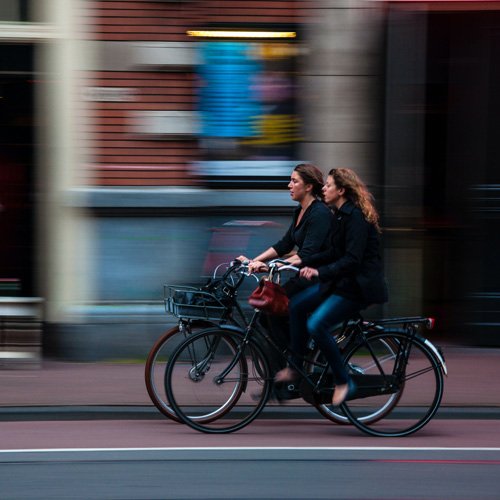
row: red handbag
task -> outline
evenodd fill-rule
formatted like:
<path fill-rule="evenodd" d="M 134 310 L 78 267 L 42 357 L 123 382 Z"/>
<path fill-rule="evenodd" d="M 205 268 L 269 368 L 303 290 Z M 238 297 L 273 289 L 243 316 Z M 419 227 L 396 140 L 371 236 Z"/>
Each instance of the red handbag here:
<path fill-rule="evenodd" d="M 284 316 L 288 315 L 289 311 L 289 298 L 287 297 L 285 289 L 277 283 L 268 280 L 263 278 L 259 283 L 258 287 L 250 296 L 248 300 L 249 304 L 262 312 L 273 315 Z"/>

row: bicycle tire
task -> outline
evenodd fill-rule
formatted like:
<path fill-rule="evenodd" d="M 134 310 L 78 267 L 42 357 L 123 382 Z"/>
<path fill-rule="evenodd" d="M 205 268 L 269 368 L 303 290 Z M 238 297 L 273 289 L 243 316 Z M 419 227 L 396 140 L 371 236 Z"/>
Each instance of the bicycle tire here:
<path fill-rule="evenodd" d="M 315 409 L 322 415 L 329 420 L 339 425 L 351 425 L 352 423 L 345 415 L 341 408 L 328 404 L 314 404 Z M 397 403 L 403 392 L 399 391 L 390 397 L 382 408 L 380 408 L 372 414 L 367 414 L 360 419 L 366 423 L 373 423 L 385 417 Z M 320 359 L 321 352 L 316 348 L 307 359 L 310 360 L 309 371 L 312 372 L 315 366 L 312 362 L 326 363 L 326 361 Z M 387 348 L 388 354 L 393 353 L 394 356 L 397 351 L 397 346 L 392 346 L 388 343 Z M 347 365 L 348 372 L 356 371 L 357 367 L 349 366 L 348 362 Z M 343 349 L 343 353 L 350 351 L 350 343 Z"/>
<path fill-rule="evenodd" d="M 233 432 L 246 426 L 256 418 L 264 407 L 269 396 L 272 383 L 272 377 L 267 359 L 259 345 L 251 340 L 248 344 L 241 344 L 245 333 L 235 328 L 211 328 L 194 334 L 179 345 L 174 352 L 167 367 L 166 380 L 167 396 L 173 410 L 182 421 L 197 431 L 216 434 Z M 218 418 L 209 420 L 196 418 L 198 414 L 206 414 L 216 413 Z M 236 355 L 241 349 L 241 356 Z"/>
<path fill-rule="evenodd" d="M 421 337 L 414 336 L 409 350 L 403 349 L 409 339 L 405 332 L 385 332 L 368 334 L 362 342 L 350 344 L 346 350 L 344 359 L 346 363 L 357 364 L 364 370 L 360 375 L 350 374 L 353 379 L 358 385 L 358 389 L 353 398 L 345 402 L 341 407 L 347 418 L 360 430 L 370 435 L 382 437 L 401 437 L 414 433 L 428 423 L 437 411 L 443 395 L 443 376 L 440 363 Z M 383 354 L 388 341 L 392 345 L 398 345 L 399 353 L 405 352 L 406 361 L 404 371 L 404 378 L 398 381 L 394 376 L 396 363 L 402 360 L 401 356 L 384 358 Z M 400 393 L 396 405 L 392 405 L 389 412 L 385 411 L 382 418 L 374 421 L 363 420 L 363 417 L 381 408 L 391 393 Z"/>
<path fill-rule="evenodd" d="M 188 329 L 180 330 L 178 325 L 166 331 L 156 342 L 151 349 L 148 355 L 145 366 L 145 383 L 149 397 L 154 405 L 163 415 L 176 422 L 182 422 L 171 408 L 166 393 L 165 382 L 166 366 L 169 358 L 176 347 L 186 338 L 192 334 L 193 326 L 197 330 L 209 328 L 216 325 L 206 322 L 199 321 L 192 323 Z"/>

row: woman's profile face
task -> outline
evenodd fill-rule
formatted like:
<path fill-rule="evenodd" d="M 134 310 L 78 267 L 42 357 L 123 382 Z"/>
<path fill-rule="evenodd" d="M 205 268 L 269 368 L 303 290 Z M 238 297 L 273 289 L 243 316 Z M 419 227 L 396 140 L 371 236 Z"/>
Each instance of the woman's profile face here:
<path fill-rule="evenodd" d="M 326 203 L 330 205 L 335 205 L 340 199 L 344 193 L 343 189 L 339 190 L 336 185 L 333 177 L 329 175 L 325 184 L 323 188 L 323 192 Z"/>
<path fill-rule="evenodd" d="M 290 191 L 291 197 L 294 201 L 301 202 L 306 196 L 311 189 L 311 185 L 306 184 L 300 175 L 295 170 L 291 176 L 291 180 L 288 186 Z"/>

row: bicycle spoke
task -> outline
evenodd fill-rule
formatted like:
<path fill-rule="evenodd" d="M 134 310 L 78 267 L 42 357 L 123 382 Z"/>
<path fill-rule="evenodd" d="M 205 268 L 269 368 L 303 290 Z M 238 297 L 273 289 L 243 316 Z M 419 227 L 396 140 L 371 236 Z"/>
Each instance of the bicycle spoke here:
<path fill-rule="evenodd" d="M 405 382 L 419 376 L 431 371 L 434 369 L 433 366 L 429 366 L 429 367 L 419 370 L 410 374 L 406 373 L 404 377 L 404 380 Z"/>

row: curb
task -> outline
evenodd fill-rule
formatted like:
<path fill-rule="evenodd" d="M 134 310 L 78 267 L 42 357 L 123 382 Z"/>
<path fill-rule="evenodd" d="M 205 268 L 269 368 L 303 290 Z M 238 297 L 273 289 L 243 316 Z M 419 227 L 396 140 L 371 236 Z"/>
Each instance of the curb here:
<path fill-rule="evenodd" d="M 50 406 L 45 407 L 0 407 L 0 422 L 39 421 L 78 421 L 101 420 L 164 420 L 168 422 L 168 418 L 158 411 L 155 407 L 147 406 Z M 500 407 L 440 407 L 434 418 L 445 420 L 493 420 L 500 419 Z M 297 407 L 287 406 L 285 407 L 268 407 L 264 409 L 258 418 L 273 419 L 318 420 L 325 418 L 311 407 Z"/>

